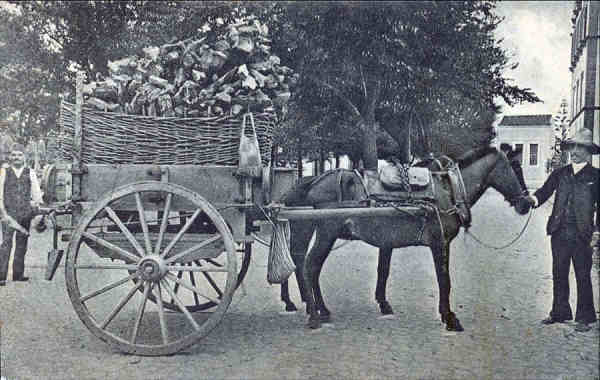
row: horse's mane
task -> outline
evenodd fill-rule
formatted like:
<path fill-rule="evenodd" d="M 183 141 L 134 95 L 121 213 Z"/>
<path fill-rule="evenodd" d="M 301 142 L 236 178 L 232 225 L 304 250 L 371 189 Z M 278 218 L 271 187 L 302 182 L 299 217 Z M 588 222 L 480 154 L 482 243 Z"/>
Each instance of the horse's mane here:
<path fill-rule="evenodd" d="M 467 152 L 460 156 L 457 160 L 461 169 L 469 166 L 476 161 L 489 154 L 493 153 L 497 153 L 498 151 L 496 147 L 490 146 L 485 146 L 485 147 L 474 149 Z"/>

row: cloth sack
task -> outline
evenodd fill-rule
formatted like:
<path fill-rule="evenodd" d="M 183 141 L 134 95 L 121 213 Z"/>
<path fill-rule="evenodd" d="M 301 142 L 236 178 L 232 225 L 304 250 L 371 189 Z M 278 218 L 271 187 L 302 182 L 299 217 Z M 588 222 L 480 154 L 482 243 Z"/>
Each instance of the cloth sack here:
<path fill-rule="evenodd" d="M 243 119 L 240 137 L 239 155 L 238 174 L 255 178 L 260 178 L 262 175 L 262 164 L 259 145 L 253 118 L 252 113 L 247 113 L 243 115 Z M 251 136 L 247 135 L 248 124 L 250 125 L 251 131 Z"/>
<path fill-rule="evenodd" d="M 288 220 L 278 220 L 273 225 L 273 229 L 268 260 L 268 265 L 267 280 L 269 284 L 277 283 L 281 283 L 286 280 L 294 272 L 296 268 L 291 256 L 290 249 L 290 237 L 291 233 L 290 228 L 290 224 Z"/>

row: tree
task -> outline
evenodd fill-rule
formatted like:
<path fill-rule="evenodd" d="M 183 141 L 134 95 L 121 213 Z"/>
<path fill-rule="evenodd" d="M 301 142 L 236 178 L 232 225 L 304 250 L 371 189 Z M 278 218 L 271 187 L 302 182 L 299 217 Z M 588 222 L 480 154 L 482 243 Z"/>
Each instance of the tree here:
<path fill-rule="evenodd" d="M 566 154 L 562 152 L 561 145 L 567 138 L 569 134 L 569 129 L 570 119 L 568 115 L 568 105 L 566 99 L 562 99 L 559 109 L 552 119 L 554 130 L 554 145 L 552 148 L 552 152 L 551 165 L 553 169 L 566 163 L 567 159 Z"/>
<path fill-rule="evenodd" d="M 493 36 L 493 32 L 501 20 L 493 13 L 494 5 L 491 1 L 470 2 L 408 2 L 368 4 L 331 2 L 315 4 L 278 4 L 273 11 L 274 47 L 285 62 L 301 73 L 303 80 L 295 98 L 304 120 L 298 123 L 299 129 L 312 124 L 325 128 L 343 125 L 359 131 L 362 155 L 366 168 L 375 169 L 377 164 L 377 129 L 379 124 L 401 145 L 414 130 L 421 130 L 426 137 L 439 132 L 432 129 L 437 126 L 451 127 L 450 120 L 461 121 L 459 129 L 490 119 L 488 114 L 497 110 L 493 100 L 499 95 L 508 105 L 524 101 L 535 102 L 540 100 L 530 90 L 517 87 L 504 77 L 504 70 L 510 68 L 507 56 Z"/>
<path fill-rule="evenodd" d="M 169 1 L 162 2 L 146 1 L 125 2 L 117 1 L 30 1 L 26 2 L 12 1 L 12 7 L 0 7 L 0 77 L 2 78 L 0 100 L 2 120 L 11 120 L 9 133 L 24 141 L 34 136 L 43 136 L 56 125 L 60 98 L 74 94 L 75 69 L 85 71 L 90 80 L 96 79 L 96 73 L 107 75 L 107 62 L 141 52 L 141 48 L 151 45 L 160 45 L 175 39 L 191 35 L 207 23 L 214 23 L 218 17 L 227 21 L 240 15 L 230 3 L 216 2 L 207 2 L 199 6 L 193 2 Z"/>

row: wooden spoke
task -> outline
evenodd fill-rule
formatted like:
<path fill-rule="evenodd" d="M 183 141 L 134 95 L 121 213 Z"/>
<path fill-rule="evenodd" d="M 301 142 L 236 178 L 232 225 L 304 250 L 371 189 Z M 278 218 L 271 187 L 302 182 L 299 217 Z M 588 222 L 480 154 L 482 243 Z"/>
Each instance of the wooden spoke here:
<path fill-rule="evenodd" d="M 176 283 L 174 287 L 174 291 L 176 295 L 178 292 L 179 286 L 180 285 Z M 183 272 L 181 271 L 179 271 L 177 275 L 177 278 L 180 279 L 182 278 Z M 171 303 L 173 303 L 173 300 L 171 300 Z"/>
<path fill-rule="evenodd" d="M 218 294 L 219 298 L 221 297 L 223 293 L 214 280 L 208 273 L 204 272 L 201 272 L 213 288 Z"/>
<path fill-rule="evenodd" d="M 137 270 L 139 266 L 132 264 L 91 264 L 87 265 L 81 264 L 78 264 L 74 265 L 75 270 L 76 269 L 103 269 L 126 270 Z"/>
<path fill-rule="evenodd" d="M 158 238 L 156 243 L 154 255 L 159 255 L 161 246 L 168 223 L 172 199 L 173 195 L 172 193 L 168 193 L 165 205 L 164 212 L 159 232 Z"/>
<path fill-rule="evenodd" d="M 161 331 L 161 335 L 163 344 L 168 344 L 168 331 L 166 323 L 165 314 L 163 304 L 161 285 L 160 282 L 157 284 L 158 290 L 158 294 L 157 301 L 159 320 Z"/>
<path fill-rule="evenodd" d="M 144 236 L 144 239 L 146 247 L 146 251 L 149 253 L 153 252 L 150 239 L 148 225 L 145 216 L 145 211 L 142 202 L 140 193 L 138 191 L 134 194 L 138 211 L 140 222 Z"/>
<path fill-rule="evenodd" d="M 138 310 L 138 314 L 137 314 L 130 342 L 131 344 L 135 344 L 137 339 L 139 329 L 144 313 L 149 294 L 155 284 L 146 282 L 142 302 Z"/>
<path fill-rule="evenodd" d="M 196 251 L 223 238 L 220 234 L 218 234 L 210 238 L 185 250 L 173 256 L 166 258 L 165 263 L 169 264 L 173 262 L 179 261 L 179 259 Z"/>
<path fill-rule="evenodd" d="M 173 271 L 194 272 L 227 272 L 229 271 L 225 268 L 213 268 L 201 267 L 203 268 L 185 266 L 179 265 L 168 265 L 167 267 L 169 271 Z"/>
<path fill-rule="evenodd" d="M 192 286 L 196 287 L 196 283 L 195 278 L 193 272 L 188 272 L 189 274 L 190 281 L 192 285 Z M 194 291 L 193 295 L 196 307 L 197 306 L 199 305 L 199 300 L 198 296 Z M 190 263 L 189 262 L 189 266 L 191 266 L 194 264 Z"/>
<path fill-rule="evenodd" d="M 200 330 L 200 327 L 194 319 L 190 312 L 188 311 L 186 307 L 173 291 L 168 285 L 168 284 L 164 278 L 161 282 L 163 286 L 175 302 L 179 308 L 190 322 L 196 331 Z"/>
<path fill-rule="evenodd" d="M 143 285 L 143 281 L 140 281 L 136 286 L 132 288 L 126 296 L 122 298 L 122 299 L 119 303 L 111 312 L 108 316 L 100 326 L 101 329 L 105 329 L 107 326 L 114 318 L 120 311 L 123 307 L 132 297 Z"/>
<path fill-rule="evenodd" d="M 202 212 L 201 209 L 197 209 L 191 217 L 173 239 L 165 249 L 160 256 L 164 258 L 165 256 L 166 258 L 168 254 L 171 250 L 183 236 L 187 231 L 199 214 Z"/>
<path fill-rule="evenodd" d="M 220 296 L 221 298 L 223 293 L 212 277 L 206 272 L 201 272 L 213 288 L 218 294 L 220 299 Z M 205 260 L 211 262 L 211 264 L 215 265 L 219 267 L 222 267 L 222 265 L 210 259 Z M 202 266 L 202 264 L 200 260 L 195 260 L 194 263 L 198 266 Z"/>
<path fill-rule="evenodd" d="M 203 292 L 203 290 L 196 287 L 188 284 L 182 280 L 177 278 L 171 274 L 167 274 L 167 278 L 168 277 L 173 281 L 179 284 L 183 287 L 206 299 L 215 303 L 218 304 L 221 302 L 217 299 L 206 295 Z"/>
<path fill-rule="evenodd" d="M 212 259 L 208 258 L 204 260 L 218 267 L 223 267 L 223 264 L 217 262 Z M 196 263 L 199 265 L 202 265 L 198 263 Z"/>
<path fill-rule="evenodd" d="M 123 279 L 108 285 L 98 290 L 86 295 L 81 297 L 79 301 L 84 302 L 90 299 L 106 292 L 127 282 L 132 280 L 137 277 L 138 277 L 138 273 L 134 273 L 129 276 Z"/>
<path fill-rule="evenodd" d="M 141 246 L 137 240 L 125 225 L 120 219 L 117 214 L 113 211 L 111 207 L 107 206 L 106 205 L 105 210 L 109 216 L 117 225 L 138 253 L 140 257 L 146 256 L 146 254 Z"/>
<path fill-rule="evenodd" d="M 136 263 L 139 261 L 139 257 L 121 248 L 103 239 L 88 232 L 82 232 L 82 236 L 106 248 L 107 248 L 121 256 L 125 261 L 130 261 Z"/>

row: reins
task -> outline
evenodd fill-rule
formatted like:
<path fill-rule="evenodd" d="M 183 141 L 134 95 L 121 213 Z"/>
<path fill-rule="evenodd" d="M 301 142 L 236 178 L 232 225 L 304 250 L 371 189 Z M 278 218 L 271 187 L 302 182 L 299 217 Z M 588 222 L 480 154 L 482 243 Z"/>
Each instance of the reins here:
<path fill-rule="evenodd" d="M 513 240 L 506 244 L 502 246 L 494 246 L 487 244 L 478 238 L 467 229 L 465 229 L 465 234 L 470 236 L 478 243 L 486 248 L 498 250 L 507 248 L 512 245 L 522 237 L 530 221 L 533 214 L 533 208 L 531 208 L 527 219 L 523 227 L 520 232 Z"/>

